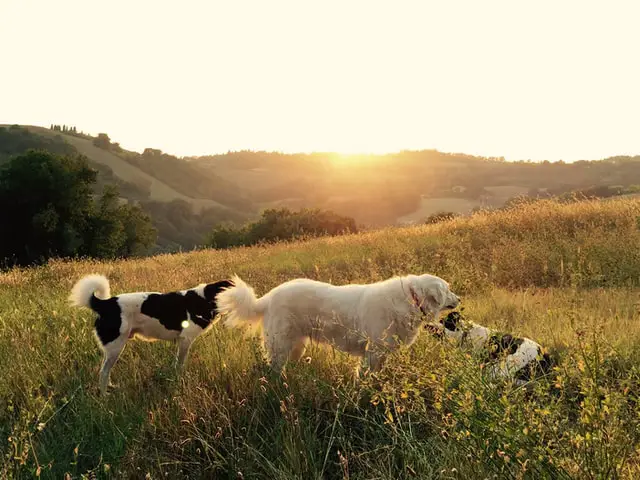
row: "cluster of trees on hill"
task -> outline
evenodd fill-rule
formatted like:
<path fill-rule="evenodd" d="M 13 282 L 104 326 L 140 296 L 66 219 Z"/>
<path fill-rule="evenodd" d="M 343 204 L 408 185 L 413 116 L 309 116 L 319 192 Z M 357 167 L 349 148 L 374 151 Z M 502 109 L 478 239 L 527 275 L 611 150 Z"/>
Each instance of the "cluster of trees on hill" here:
<path fill-rule="evenodd" d="M 0 127 L 0 164 L 4 163 L 17 153 L 22 153 L 29 149 L 42 149 L 53 153 L 67 155 L 76 153 L 76 149 L 72 146 L 65 142 L 63 138 L 59 135 L 47 137 L 33 133 L 28 130 L 17 125 L 7 127 Z"/>
<path fill-rule="evenodd" d="M 77 133 L 77 127 L 73 126 L 61 125 L 63 126 L 51 124 L 50 126 L 50 130 L 57 131 L 64 133 L 74 134 Z"/>
<path fill-rule="evenodd" d="M 110 258 L 144 254 L 155 243 L 156 233 L 149 217 L 137 206 L 120 202 L 116 186 L 106 187 L 101 196 L 94 198 L 92 189 L 96 179 L 96 171 L 89 166 L 86 158 L 75 155 L 59 155 L 41 150 L 31 150 L 26 153 L 15 157 L 4 164 L 0 170 L 0 223 L 3 227 L 3 233 L 0 237 L 0 262 L 5 266 L 38 264 L 52 257 L 91 256 L 101 258 Z"/>
<path fill-rule="evenodd" d="M 216 225 L 223 223 L 242 224 L 248 217 L 239 212 L 227 209 L 217 208 L 206 208 L 196 212 L 191 203 L 177 199 L 170 202 L 144 201 L 140 203 L 143 209 L 149 213 L 158 232 L 158 250 L 167 252 L 191 249 L 205 244 L 207 236 Z"/>
<path fill-rule="evenodd" d="M 76 126 L 59 125 L 55 124 L 50 124 L 50 130 L 60 132 L 65 134 L 79 137 L 89 139 L 93 138 L 89 135 L 81 131 L 79 133 Z"/>
<path fill-rule="evenodd" d="M 317 209 L 302 209 L 298 211 L 292 211 L 286 208 L 264 210 L 260 219 L 239 228 L 231 226 L 220 225 L 213 229 L 206 245 L 216 248 L 226 248 L 276 242 L 309 237 L 328 235 L 332 236 L 350 233 L 356 233 L 358 230 L 354 219 L 336 214 L 330 211 L 324 211 Z"/>

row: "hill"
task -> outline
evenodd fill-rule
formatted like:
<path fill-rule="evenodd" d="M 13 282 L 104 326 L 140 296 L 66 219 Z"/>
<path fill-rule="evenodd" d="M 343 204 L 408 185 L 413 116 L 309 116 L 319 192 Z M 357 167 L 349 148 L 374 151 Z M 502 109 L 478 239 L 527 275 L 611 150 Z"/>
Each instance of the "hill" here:
<path fill-rule="evenodd" d="M 221 203 L 205 198 L 194 198 L 178 191 L 157 178 L 152 174 L 144 170 L 144 166 L 137 166 L 111 151 L 96 147 L 90 139 L 63 133 L 58 133 L 42 127 L 26 126 L 28 130 L 39 135 L 52 137 L 58 135 L 66 142 L 74 147 L 77 152 L 88 157 L 92 162 L 106 166 L 111 169 L 115 176 L 127 182 L 138 185 L 148 185 L 149 199 L 153 201 L 164 202 L 170 202 L 174 200 L 181 200 L 192 204 L 198 211 L 207 207 L 229 208 Z M 122 154 L 130 154 L 135 153 L 121 150 Z"/>
<path fill-rule="evenodd" d="M 96 147 L 94 137 L 83 134 L 75 134 L 32 126 L 24 127 L 16 126 L 0 126 L 0 163 L 31 148 L 47 150 L 68 155 L 81 154 L 87 157 L 92 167 L 98 171 L 98 180 L 96 194 L 100 194 L 105 185 L 117 184 L 122 199 L 139 203 L 151 216 L 158 233 L 159 249 L 167 250 L 189 249 L 201 243 L 208 232 L 220 222 L 231 222 L 242 223 L 252 216 L 251 207 L 243 198 L 227 192 L 237 190 L 234 186 L 173 157 L 149 160 L 162 160 L 163 165 L 155 169 L 150 168 L 146 156 L 120 149 L 115 143 L 112 150 Z M 229 206 L 209 198 L 198 197 L 197 184 L 205 184 L 206 188 L 216 190 L 216 195 L 226 195 Z M 183 187 L 184 194 L 158 178 L 163 176 L 176 179 L 174 183 Z M 195 187 L 191 189 L 184 185 L 185 181 Z"/>
<path fill-rule="evenodd" d="M 196 252 L 114 262 L 52 262 L 40 268 L 14 270 L 0 274 L 0 364 L 7 366 L 0 381 L 0 477 L 9 478 L 84 476 L 127 478 L 148 475 L 154 478 L 636 478 L 640 475 L 640 370 L 640 315 L 637 304 L 640 287 L 640 201 L 634 198 L 564 204 L 544 201 L 427 226 L 388 229 L 348 236 L 270 246 Z M 97 398 L 96 379 L 101 357 L 93 338 L 91 313 L 68 307 L 66 299 L 73 282 L 90 271 L 108 274 L 114 293 L 139 290 L 171 290 L 241 274 L 261 295 L 283 281 L 302 275 L 337 284 L 374 281 L 409 272 L 431 272 L 443 276 L 462 297 L 466 316 L 479 323 L 538 340 L 560 360 L 555 372 L 525 388 L 484 382 L 479 365 L 456 349 L 422 334 L 415 345 L 394 355 L 381 372 L 354 383 L 351 372 L 355 360 L 330 349 L 312 346 L 309 362 L 290 366 L 284 379 L 269 374 L 255 340 L 218 326 L 196 342 L 182 379 L 177 381 L 172 370 L 173 344 L 137 342 L 128 347 L 112 373 L 118 387 L 108 398 Z"/>
<path fill-rule="evenodd" d="M 341 214 L 352 216 L 360 223 L 373 226 L 419 222 L 431 214 L 443 210 L 467 214 L 475 209 L 500 207 L 515 196 L 526 194 L 534 195 L 556 195 L 575 190 L 598 186 L 628 186 L 640 184 L 640 157 L 614 157 L 600 161 L 582 161 L 569 164 L 562 162 L 507 162 L 503 159 L 444 153 L 432 150 L 399 152 L 395 154 L 363 156 L 326 153 L 304 154 L 285 154 L 262 152 L 233 152 L 223 155 L 199 157 L 190 160 L 214 171 L 219 175 L 246 186 L 255 202 L 263 206 L 314 207 L 333 210 Z"/>
<path fill-rule="evenodd" d="M 124 198 L 145 203 L 145 208 L 152 216 L 160 234 L 160 245 L 166 249 L 190 248 L 201 243 L 213 226 L 222 222 L 241 224 L 258 217 L 263 209 L 276 207 L 325 209 L 354 218 L 359 226 L 374 227 L 420 223 L 433 214 L 445 211 L 466 214 L 478 209 L 502 207 L 516 196 L 544 197 L 560 195 L 577 190 L 596 193 L 611 188 L 625 194 L 636 190 L 640 182 L 640 157 L 613 157 L 599 161 L 559 162 L 506 162 L 501 158 L 487 158 L 432 150 L 406 151 L 385 155 L 340 155 L 332 153 L 295 154 L 243 151 L 201 157 L 179 158 L 149 147 L 140 153 L 125 150 L 102 133 L 98 137 L 28 126 L 28 131 L 43 138 L 43 143 L 52 148 L 64 148 L 64 144 L 87 156 L 100 172 L 100 184 L 117 183 Z"/>

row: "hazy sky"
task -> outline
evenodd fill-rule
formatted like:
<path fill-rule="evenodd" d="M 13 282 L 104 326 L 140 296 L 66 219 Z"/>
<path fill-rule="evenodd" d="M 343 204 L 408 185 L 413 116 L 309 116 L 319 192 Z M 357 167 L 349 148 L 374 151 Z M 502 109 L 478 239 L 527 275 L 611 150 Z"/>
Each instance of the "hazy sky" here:
<path fill-rule="evenodd" d="M 0 122 L 43 125 L 68 123 L 90 133 L 106 132 L 124 147 L 137 150 L 152 146 L 180 156 L 242 150 L 380 152 L 426 148 L 516 159 L 594 159 L 619 154 L 640 154 L 640 1 L 490 1 L 303 1 L 260 0 L 256 1 L 68 0 L 0 0 Z"/>

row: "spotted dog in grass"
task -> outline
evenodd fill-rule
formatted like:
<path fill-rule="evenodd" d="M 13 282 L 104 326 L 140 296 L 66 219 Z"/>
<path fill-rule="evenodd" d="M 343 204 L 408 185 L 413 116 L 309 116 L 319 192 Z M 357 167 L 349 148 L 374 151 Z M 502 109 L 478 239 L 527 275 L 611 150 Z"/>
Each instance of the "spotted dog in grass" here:
<path fill-rule="evenodd" d="M 531 339 L 523 337 L 516 337 L 510 334 L 504 334 L 466 320 L 460 311 L 452 311 L 445 317 L 440 319 L 438 323 L 428 323 L 425 327 L 434 337 L 451 339 L 462 347 L 469 347 L 474 351 L 478 352 L 489 365 L 486 371 L 490 379 L 503 378 L 513 378 L 518 385 L 523 385 L 535 378 L 550 372 L 554 365 L 554 361 L 541 345 Z"/>
<path fill-rule="evenodd" d="M 168 293 L 146 292 L 126 293 L 111 297 L 109 280 L 102 275 L 92 274 L 82 278 L 73 286 L 69 299 L 72 305 L 90 308 L 98 315 L 95 321 L 95 332 L 98 342 L 104 353 L 104 358 L 100 372 L 99 384 L 101 394 L 105 394 L 109 385 L 110 370 L 114 365 L 128 340 L 134 337 L 149 341 L 160 340 L 178 341 L 176 363 L 179 370 L 183 366 L 192 343 L 202 332 L 210 326 L 217 315 L 216 295 L 224 289 L 234 285 L 231 281 L 225 280 L 209 284 L 202 284 L 190 289 Z"/>

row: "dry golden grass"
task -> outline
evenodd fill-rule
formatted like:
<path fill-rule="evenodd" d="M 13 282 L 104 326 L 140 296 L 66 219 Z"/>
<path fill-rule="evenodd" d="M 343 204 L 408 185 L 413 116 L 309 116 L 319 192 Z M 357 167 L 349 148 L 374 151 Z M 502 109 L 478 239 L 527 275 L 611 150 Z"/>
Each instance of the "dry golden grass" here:
<path fill-rule="evenodd" d="M 204 251 L 114 262 L 54 261 L 43 267 L 11 270 L 0 275 L 0 429 L 2 478 L 89 476 L 115 478 L 225 478 L 281 478 L 636 478 L 640 473 L 640 310 L 640 200 L 562 204 L 546 202 L 431 226 L 388 230 L 287 244 L 222 251 Z M 183 377 L 176 380 L 171 360 L 175 347 L 165 343 L 132 342 L 114 369 L 113 378 L 119 388 L 105 399 L 98 398 L 96 384 L 100 355 L 93 338 L 91 312 L 70 308 L 65 301 L 71 285 L 85 273 L 102 272 L 110 278 L 113 292 L 179 289 L 239 273 L 262 294 L 286 279 L 305 276 L 339 284 L 377 281 L 397 274 L 431 272 L 446 278 L 462 294 L 467 316 L 483 324 L 532 337 L 549 348 L 561 360 L 557 371 L 526 389 L 483 381 L 478 363 L 454 348 L 441 345 L 424 334 L 412 348 L 400 351 L 383 371 L 354 385 L 350 367 L 355 361 L 331 349 L 311 348 L 312 363 L 289 366 L 286 379 L 269 374 L 256 340 L 217 326 L 196 342 Z"/>

